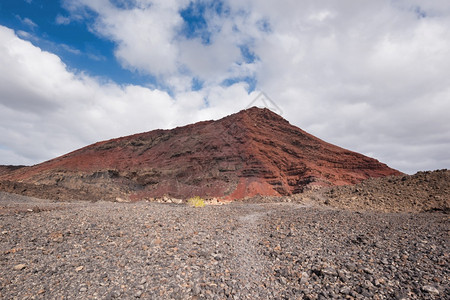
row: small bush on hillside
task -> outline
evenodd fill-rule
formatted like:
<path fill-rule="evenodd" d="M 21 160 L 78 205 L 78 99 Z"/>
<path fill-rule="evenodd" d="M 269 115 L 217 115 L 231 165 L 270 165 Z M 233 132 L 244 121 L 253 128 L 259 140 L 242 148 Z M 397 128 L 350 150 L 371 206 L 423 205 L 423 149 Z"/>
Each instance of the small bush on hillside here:
<path fill-rule="evenodd" d="M 191 198 L 187 200 L 188 205 L 195 207 L 204 207 L 205 205 L 205 201 L 201 197 L 197 196 Z"/>

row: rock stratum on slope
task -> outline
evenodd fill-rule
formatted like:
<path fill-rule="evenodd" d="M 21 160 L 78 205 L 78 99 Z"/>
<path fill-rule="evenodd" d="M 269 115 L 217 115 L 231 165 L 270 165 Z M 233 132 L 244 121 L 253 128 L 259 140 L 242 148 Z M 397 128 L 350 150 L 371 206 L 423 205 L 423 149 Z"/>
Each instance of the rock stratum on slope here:
<path fill-rule="evenodd" d="M 166 195 L 179 198 L 198 196 L 231 200 L 259 195 L 270 196 L 289 196 L 316 187 L 355 184 L 369 178 L 403 174 L 374 159 L 327 143 L 305 132 L 269 110 L 254 107 L 215 121 L 206 121 L 170 130 L 157 130 L 96 143 L 41 164 L 0 173 L 1 190 L 57 200 L 79 199 L 84 200 L 111 200 L 122 199 L 137 200 L 157 198 Z"/>

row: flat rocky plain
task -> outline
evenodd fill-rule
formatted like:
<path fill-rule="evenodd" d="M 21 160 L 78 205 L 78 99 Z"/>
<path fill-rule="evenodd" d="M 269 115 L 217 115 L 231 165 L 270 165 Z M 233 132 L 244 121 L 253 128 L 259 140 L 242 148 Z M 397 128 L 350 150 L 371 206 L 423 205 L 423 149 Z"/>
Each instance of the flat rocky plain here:
<path fill-rule="evenodd" d="M 221 206 L 191 207 L 184 204 L 88 202 L 55 202 L 0 192 L 0 299 L 7 299 L 248 299 L 450 299 L 449 241 L 449 215 L 442 211 L 414 213 L 399 212 L 351 211 L 307 203 L 251 203 L 237 202 Z"/>

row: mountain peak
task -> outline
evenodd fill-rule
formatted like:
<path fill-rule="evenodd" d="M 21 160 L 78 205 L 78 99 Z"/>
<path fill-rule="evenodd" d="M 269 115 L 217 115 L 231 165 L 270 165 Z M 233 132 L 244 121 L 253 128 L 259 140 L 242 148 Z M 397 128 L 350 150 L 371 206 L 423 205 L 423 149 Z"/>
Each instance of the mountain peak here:
<path fill-rule="evenodd" d="M 157 130 L 97 143 L 35 166 L 20 169 L 9 174 L 0 176 L 0 179 L 5 179 L 49 186 L 56 186 L 75 190 L 80 189 L 101 191 L 102 197 L 110 199 L 125 197 L 132 199 L 145 199 L 167 195 L 183 198 L 192 196 L 215 197 L 232 200 L 257 195 L 288 195 L 301 192 L 305 189 L 315 186 L 343 185 L 356 183 L 367 178 L 401 174 L 376 160 L 325 142 L 294 126 L 277 114 L 266 108 L 252 107 L 216 121 L 201 122 L 169 130 Z"/>
<path fill-rule="evenodd" d="M 267 108 L 262 108 L 255 106 L 248 108 L 237 113 L 234 115 L 243 115 L 260 120 L 262 119 L 275 121 L 288 122 L 288 121 L 283 118 L 279 115 L 271 110 Z M 227 116 L 229 117 L 233 116 L 232 114 L 231 116 Z"/>

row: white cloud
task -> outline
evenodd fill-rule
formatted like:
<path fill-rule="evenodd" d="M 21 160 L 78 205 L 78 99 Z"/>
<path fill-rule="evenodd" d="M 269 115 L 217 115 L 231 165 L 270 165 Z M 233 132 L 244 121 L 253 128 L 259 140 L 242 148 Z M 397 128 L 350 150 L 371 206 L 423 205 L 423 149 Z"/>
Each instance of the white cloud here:
<path fill-rule="evenodd" d="M 131 85 L 122 87 L 112 83 L 103 85 L 93 79 L 81 74 L 71 74 L 57 56 L 41 50 L 30 43 L 19 39 L 10 29 L 0 26 L 0 68 L 9 72 L 0 72 L 0 143 L 2 152 L 9 151 L 9 155 L 3 155 L 1 163 L 34 163 L 72 150 L 76 148 L 98 140 L 168 126 L 174 118 L 171 97 L 164 92 Z M 8 161 L 16 156 L 22 159 Z"/>
<path fill-rule="evenodd" d="M 125 9 L 116 6 L 106 0 L 78 0 L 66 2 L 67 7 L 74 17 L 84 15 L 89 18 L 86 9 L 94 11 L 98 16 L 95 20 L 92 29 L 98 35 L 109 38 L 117 43 L 115 55 L 124 68 L 143 73 L 152 74 L 167 82 L 187 83 L 183 87 L 171 85 L 174 90 L 187 90 L 191 86 L 185 80 L 174 77 L 184 77 L 185 73 L 199 78 L 209 84 L 215 85 L 234 75 L 237 69 L 240 74 L 248 72 L 252 68 L 242 63 L 242 56 L 239 47 L 254 38 L 244 31 L 249 27 L 249 22 L 244 15 L 237 15 L 230 19 L 226 17 L 217 15 L 214 11 L 205 13 L 207 28 L 211 35 L 211 44 L 206 44 L 200 37 L 188 39 L 181 34 L 184 22 L 179 12 L 187 7 L 190 1 L 186 0 L 171 1 L 157 0 L 152 1 L 148 0 L 136 1 Z M 255 23 L 259 20 L 250 20 Z"/>
<path fill-rule="evenodd" d="M 219 39 L 219 41 L 211 45 L 205 45 L 196 40 L 185 40 L 180 45 L 183 50 L 180 58 L 192 72 L 202 79 L 211 81 L 216 84 L 225 79 L 227 75 L 229 75 L 227 71 L 233 66 L 234 62 L 240 58 L 240 52 L 238 48 L 229 46 L 225 41 Z"/>
<path fill-rule="evenodd" d="M 180 93 L 177 100 L 169 96 L 166 92 L 133 85 L 120 86 L 112 82 L 102 83 L 81 73 L 77 74 L 71 73 L 56 55 L 41 50 L 30 43 L 19 38 L 8 28 L 0 26 L 0 68 L 9 72 L 0 72 L 0 154 L 0 164 L 30 164 L 49 159 L 97 141 L 146 131 L 158 128 L 170 128 L 205 119 L 222 117 L 233 112 L 238 102 L 247 96 L 245 84 L 237 84 L 228 88 L 216 87 L 208 91 Z M 209 99 L 210 107 L 203 101 Z"/>
<path fill-rule="evenodd" d="M 125 68 L 136 71 L 158 75 L 173 74 L 177 72 L 177 58 L 179 54 L 178 50 L 174 42 L 177 28 L 181 25 L 182 20 L 178 11 L 187 1 L 136 1 L 136 7 L 129 9 L 123 9 L 116 6 L 106 0 L 81 0 L 71 2 L 68 8 L 74 13 L 85 10 L 87 8 L 95 12 L 98 16 L 91 30 L 118 43 L 115 52 L 117 58 Z"/>
<path fill-rule="evenodd" d="M 57 15 L 55 20 L 56 24 L 62 25 L 66 25 L 70 24 L 72 20 L 71 19 L 70 17 L 64 16 L 59 14 Z"/>
<path fill-rule="evenodd" d="M 16 33 L 18 36 L 24 39 L 31 39 L 33 38 L 32 34 L 31 34 L 28 32 L 21 30 L 17 30 Z"/>
<path fill-rule="evenodd" d="M 26 25 L 33 29 L 38 26 L 36 25 L 38 24 L 35 24 L 32 20 L 28 18 L 21 19 L 21 21 Z"/>
<path fill-rule="evenodd" d="M 72 47 L 65 44 L 60 44 L 59 47 L 65 51 L 70 53 L 73 54 L 77 55 L 81 55 L 82 53 L 81 51 L 77 49 Z"/>
<path fill-rule="evenodd" d="M 256 41 L 255 53 L 262 59 L 257 77 L 260 88 L 268 93 L 286 112 L 285 117 L 295 124 L 326 140 L 350 149 L 372 155 L 394 167 L 410 173 L 425 168 L 449 167 L 446 152 L 450 153 L 450 124 L 444 115 L 450 110 L 450 78 L 447 73 L 450 68 L 450 37 L 449 16 L 433 18 L 418 18 L 414 9 L 391 6 L 389 2 L 379 1 L 367 3 L 341 2 L 336 7 L 329 2 L 305 2 L 300 3 L 264 1 L 266 5 L 254 5 L 249 10 L 256 14 L 268 16 L 272 32 L 268 37 Z M 437 151 L 427 151 L 431 148 Z"/>

